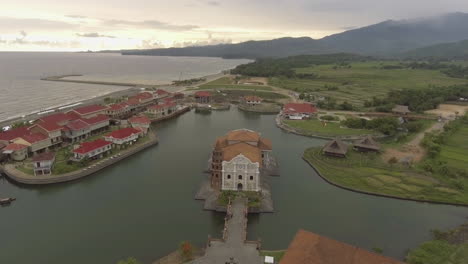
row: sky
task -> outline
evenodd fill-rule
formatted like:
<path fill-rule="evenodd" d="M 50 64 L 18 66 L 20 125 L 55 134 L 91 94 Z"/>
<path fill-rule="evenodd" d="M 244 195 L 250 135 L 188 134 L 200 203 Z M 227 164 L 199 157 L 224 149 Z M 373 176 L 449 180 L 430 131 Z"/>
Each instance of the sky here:
<path fill-rule="evenodd" d="M 321 38 L 325 36 L 391 19 L 398 20 L 424 17 L 453 12 L 468 12 L 468 0 L 281 0 L 110 0 L 15 0 L 2 2 L 0 12 L 0 51 L 71 51 L 179 47 L 225 43 L 236 43 L 249 40 L 263 40 L 289 36 L 294 37 L 308 36 L 314 38 Z"/>

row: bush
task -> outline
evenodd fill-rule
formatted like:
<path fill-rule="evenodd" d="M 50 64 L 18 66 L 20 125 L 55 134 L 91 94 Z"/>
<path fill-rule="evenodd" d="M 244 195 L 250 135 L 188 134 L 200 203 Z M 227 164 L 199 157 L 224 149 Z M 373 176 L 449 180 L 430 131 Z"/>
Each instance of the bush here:
<path fill-rule="evenodd" d="M 320 117 L 321 120 L 334 121 L 339 120 L 339 118 L 335 116 L 329 115 L 325 115 Z"/>

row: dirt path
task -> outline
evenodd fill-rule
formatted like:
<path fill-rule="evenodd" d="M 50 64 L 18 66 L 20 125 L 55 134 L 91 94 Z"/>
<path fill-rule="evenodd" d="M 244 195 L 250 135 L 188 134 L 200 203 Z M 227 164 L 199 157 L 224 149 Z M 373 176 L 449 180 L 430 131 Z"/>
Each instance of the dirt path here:
<path fill-rule="evenodd" d="M 448 119 L 441 122 L 436 123 L 429 128 L 422 132 L 418 134 L 410 141 L 402 146 L 401 149 L 390 148 L 385 151 L 383 155 L 383 158 L 387 163 L 390 159 L 395 158 L 399 161 L 406 158 L 413 162 L 418 162 L 422 160 L 426 153 L 425 149 L 420 145 L 426 133 L 437 131 L 442 131 L 445 125 L 451 120 Z"/>

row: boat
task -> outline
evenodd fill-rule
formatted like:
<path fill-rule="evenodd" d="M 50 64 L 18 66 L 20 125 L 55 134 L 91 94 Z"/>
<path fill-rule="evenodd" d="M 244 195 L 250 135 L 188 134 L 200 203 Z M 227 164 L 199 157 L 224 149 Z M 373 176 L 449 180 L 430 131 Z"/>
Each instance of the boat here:
<path fill-rule="evenodd" d="M 7 205 L 12 204 L 10 203 L 16 200 L 16 198 L 0 198 L 0 205 Z"/>

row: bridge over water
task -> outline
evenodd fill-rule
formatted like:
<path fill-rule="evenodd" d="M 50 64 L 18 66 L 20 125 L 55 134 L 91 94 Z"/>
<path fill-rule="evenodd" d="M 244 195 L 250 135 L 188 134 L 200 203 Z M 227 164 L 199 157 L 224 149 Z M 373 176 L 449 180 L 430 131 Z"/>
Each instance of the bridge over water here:
<path fill-rule="evenodd" d="M 247 223 L 248 207 L 246 198 L 237 197 L 232 204 L 229 205 L 225 219 L 225 225 L 222 239 L 214 239 L 210 238 L 207 245 L 205 256 L 193 261 L 192 264 L 227 264 L 225 263 L 248 264 L 263 263 L 258 250 L 261 244 L 257 241 L 247 241 Z"/>

